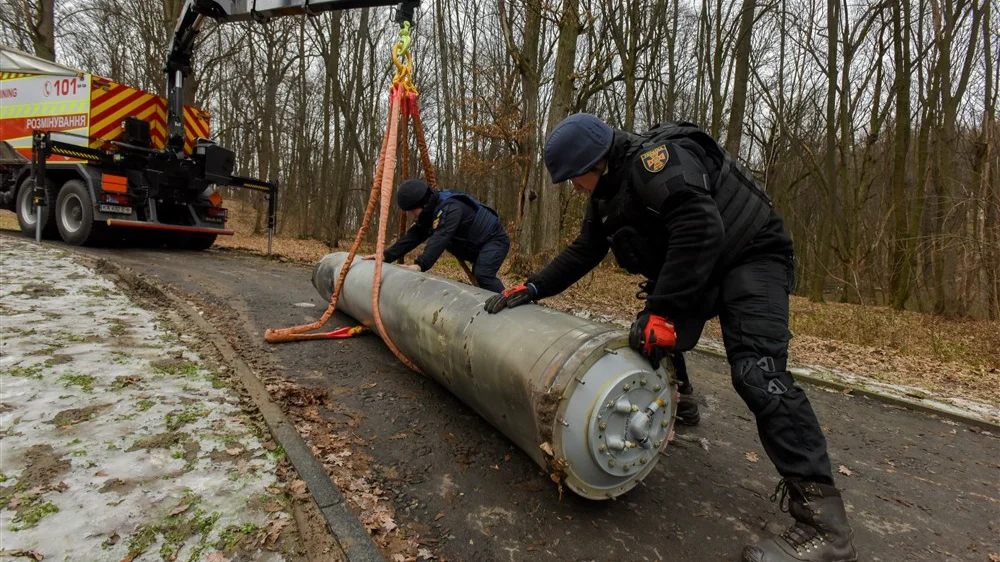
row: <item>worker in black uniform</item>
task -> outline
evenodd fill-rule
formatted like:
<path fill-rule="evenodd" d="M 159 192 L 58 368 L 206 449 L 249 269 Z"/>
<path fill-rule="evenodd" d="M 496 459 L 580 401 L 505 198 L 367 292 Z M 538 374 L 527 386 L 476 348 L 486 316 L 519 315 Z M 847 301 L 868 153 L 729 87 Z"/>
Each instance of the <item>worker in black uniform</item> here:
<path fill-rule="evenodd" d="M 761 443 L 782 478 L 777 489 L 796 523 L 784 533 L 743 549 L 743 562 L 842 562 L 858 560 L 840 491 L 835 488 L 825 438 L 807 397 L 787 369 L 789 295 L 794 287 L 793 245 L 782 220 L 750 172 L 707 135 L 689 123 L 664 123 L 641 135 L 613 129 L 592 114 L 574 114 L 555 127 L 544 147 L 544 161 L 555 183 L 571 180 L 574 187 L 591 195 L 580 235 L 542 270 L 529 277 L 526 283 L 490 298 L 484 307 L 491 313 L 560 293 L 600 263 L 610 249 L 623 269 L 646 277 L 641 293 L 646 303 L 630 330 L 630 345 L 656 363 L 671 353 L 693 348 L 707 319 L 719 315 L 734 387 L 755 416 Z"/>
<path fill-rule="evenodd" d="M 383 261 L 394 262 L 426 240 L 424 251 L 415 261 L 415 265 L 403 266 L 418 271 L 427 271 L 434 265 L 444 251 L 448 250 L 459 259 L 472 263 L 472 272 L 480 287 L 499 293 L 504 287 L 497 274 L 509 250 L 510 244 L 509 238 L 495 211 L 466 193 L 433 189 L 426 182 L 416 179 L 411 179 L 401 183 L 396 193 L 397 205 L 414 222 L 405 234 L 383 252 Z M 367 255 L 363 259 L 374 259 L 374 255 Z"/>

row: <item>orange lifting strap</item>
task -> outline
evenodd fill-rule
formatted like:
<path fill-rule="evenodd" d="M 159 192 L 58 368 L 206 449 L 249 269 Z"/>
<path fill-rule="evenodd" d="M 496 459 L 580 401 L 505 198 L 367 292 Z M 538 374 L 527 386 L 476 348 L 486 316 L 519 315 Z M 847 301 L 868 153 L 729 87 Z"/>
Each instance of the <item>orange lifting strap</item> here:
<path fill-rule="evenodd" d="M 420 369 L 401 352 L 388 335 L 383 325 L 379 304 L 379 299 L 386 229 L 389 217 L 396 163 L 397 140 L 402 142 L 402 167 L 404 174 L 408 164 L 407 131 L 408 118 L 412 118 L 414 131 L 427 183 L 436 188 L 436 177 L 428 153 L 417 101 L 418 93 L 411 80 L 412 72 L 412 56 L 409 52 L 408 25 L 400 32 L 401 41 L 392 46 L 392 58 L 397 70 L 390 91 L 390 105 L 389 118 L 383 140 L 374 180 L 362 222 L 337 281 L 328 308 L 320 319 L 310 324 L 280 329 L 268 329 L 265 333 L 265 340 L 271 343 L 348 337 L 363 332 L 357 328 L 323 333 L 306 333 L 321 328 L 330 319 L 335 311 L 345 279 L 370 224 L 377 203 L 379 203 L 379 225 L 375 255 L 375 267 L 372 298 L 375 324 L 379 334 L 396 357 L 411 370 L 420 373 Z M 467 266 L 460 260 L 458 261 L 474 283 L 474 277 Z M 405 226 L 405 213 L 401 219 L 401 233 Z M 398 134 L 402 117 L 402 137 Z"/>

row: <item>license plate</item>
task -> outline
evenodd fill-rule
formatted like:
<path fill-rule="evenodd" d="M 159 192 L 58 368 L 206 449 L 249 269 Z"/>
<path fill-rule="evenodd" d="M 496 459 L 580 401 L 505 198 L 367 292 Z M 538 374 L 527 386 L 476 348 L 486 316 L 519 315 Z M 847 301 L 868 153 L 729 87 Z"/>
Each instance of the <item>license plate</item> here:
<path fill-rule="evenodd" d="M 102 212 L 120 214 L 132 214 L 133 209 L 131 207 L 127 206 L 104 204 L 100 204 L 98 209 Z"/>

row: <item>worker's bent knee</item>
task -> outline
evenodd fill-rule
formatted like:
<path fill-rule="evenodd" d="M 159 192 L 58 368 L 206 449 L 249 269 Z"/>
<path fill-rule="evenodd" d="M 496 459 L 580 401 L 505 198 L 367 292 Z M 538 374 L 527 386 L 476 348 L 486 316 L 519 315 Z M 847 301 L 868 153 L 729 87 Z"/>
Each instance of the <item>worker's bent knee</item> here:
<path fill-rule="evenodd" d="M 759 417 L 769 415 L 776 410 L 783 401 L 792 400 L 798 397 L 803 391 L 796 385 L 790 372 L 784 369 L 784 365 L 780 365 L 781 369 L 777 369 L 771 357 L 750 357 L 735 362 L 731 367 L 732 380 L 734 388 L 755 416 Z"/>
<path fill-rule="evenodd" d="M 505 289 L 503 284 L 496 276 L 489 277 L 484 276 L 480 277 L 476 277 L 480 287 L 496 293 L 500 293 Z"/>

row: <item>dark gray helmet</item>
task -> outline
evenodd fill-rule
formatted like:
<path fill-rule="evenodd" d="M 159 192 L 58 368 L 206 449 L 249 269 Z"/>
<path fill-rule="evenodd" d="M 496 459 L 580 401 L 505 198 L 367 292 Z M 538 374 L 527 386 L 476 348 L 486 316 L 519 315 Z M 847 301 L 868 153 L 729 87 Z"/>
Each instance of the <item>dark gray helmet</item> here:
<path fill-rule="evenodd" d="M 544 145 L 544 161 L 554 183 L 559 183 L 588 172 L 610 151 L 613 138 L 613 130 L 604 122 L 596 116 L 586 113 L 577 113 L 566 118 L 555 127 Z"/>
<path fill-rule="evenodd" d="M 426 182 L 418 179 L 410 179 L 405 181 L 398 187 L 396 197 L 398 207 L 403 211 L 413 210 L 421 208 L 429 201 L 432 190 Z"/>

